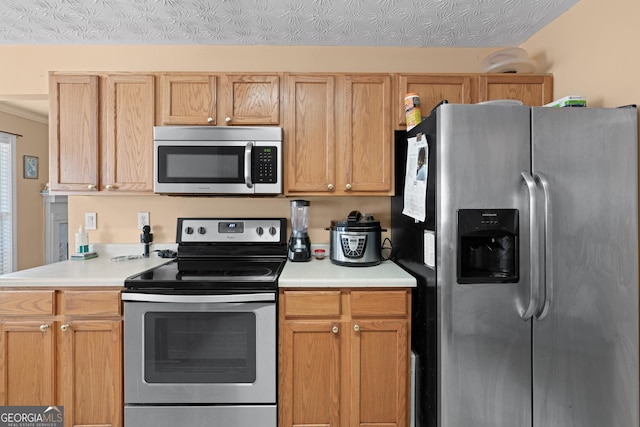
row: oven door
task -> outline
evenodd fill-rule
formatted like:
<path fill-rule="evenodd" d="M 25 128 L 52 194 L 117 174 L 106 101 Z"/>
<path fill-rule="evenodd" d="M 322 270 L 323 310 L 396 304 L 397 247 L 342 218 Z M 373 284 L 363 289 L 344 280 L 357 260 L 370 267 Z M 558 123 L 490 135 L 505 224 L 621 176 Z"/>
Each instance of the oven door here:
<path fill-rule="evenodd" d="M 232 295 L 166 295 L 135 293 L 123 293 L 124 309 L 124 361 L 125 403 L 130 404 L 247 404 L 276 403 L 276 294 L 268 293 Z"/>
<path fill-rule="evenodd" d="M 154 193 L 201 194 L 278 194 L 282 192 L 281 150 L 277 142 L 239 141 L 154 141 Z"/>

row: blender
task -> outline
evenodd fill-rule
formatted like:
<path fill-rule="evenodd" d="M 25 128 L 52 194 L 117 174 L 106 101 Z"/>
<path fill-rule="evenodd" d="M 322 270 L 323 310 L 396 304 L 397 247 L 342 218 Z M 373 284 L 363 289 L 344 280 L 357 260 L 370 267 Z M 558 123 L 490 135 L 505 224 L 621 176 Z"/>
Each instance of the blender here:
<path fill-rule="evenodd" d="M 311 260 L 311 245 L 308 233 L 308 220 L 309 222 L 308 211 L 310 202 L 305 200 L 291 200 L 291 217 L 292 233 L 289 240 L 288 249 L 288 258 L 292 261 L 296 262 L 307 261 Z"/>

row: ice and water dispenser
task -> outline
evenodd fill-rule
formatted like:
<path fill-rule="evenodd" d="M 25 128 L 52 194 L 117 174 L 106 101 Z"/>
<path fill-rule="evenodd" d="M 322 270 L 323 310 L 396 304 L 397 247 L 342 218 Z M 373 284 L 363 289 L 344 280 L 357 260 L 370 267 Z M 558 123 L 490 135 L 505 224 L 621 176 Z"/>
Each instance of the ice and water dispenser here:
<path fill-rule="evenodd" d="M 482 283 L 513 283 L 519 281 L 519 234 L 518 209 L 459 209 L 458 214 L 457 259 L 457 282 L 461 284 Z"/>

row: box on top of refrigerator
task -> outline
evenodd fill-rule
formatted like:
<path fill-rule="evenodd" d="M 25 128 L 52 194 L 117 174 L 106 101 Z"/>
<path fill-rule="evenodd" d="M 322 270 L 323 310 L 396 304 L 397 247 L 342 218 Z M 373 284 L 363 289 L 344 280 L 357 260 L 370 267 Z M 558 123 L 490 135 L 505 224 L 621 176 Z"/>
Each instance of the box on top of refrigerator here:
<path fill-rule="evenodd" d="M 555 108 L 564 107 L 586 107 L 586 99 L 581 96 L 567 96 L 562 98 L 561 98 L 550 103 L 544 105 L 544 107 L 557 107 Z"/>

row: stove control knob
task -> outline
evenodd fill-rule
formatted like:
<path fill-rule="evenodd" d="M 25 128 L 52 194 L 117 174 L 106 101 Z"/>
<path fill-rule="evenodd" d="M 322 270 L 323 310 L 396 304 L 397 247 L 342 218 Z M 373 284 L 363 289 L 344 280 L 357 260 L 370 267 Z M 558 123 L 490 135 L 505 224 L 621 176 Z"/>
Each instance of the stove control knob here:
<path fill-rule="evenodd" d="M 202 227 L 199 227 L 198 229 L 198 233 L 202 235 L 206 234 L 206 228 Z"/>
<path fill-rule="evenodd" d="M 192 227 L 186 227 L 185 229 L 185 233 L 191 235 L 189 234 L 193 234 L 194 231 Z"/>
<path fill-rule="evenodd" d="M 269 231 L 270 235 L 275 236 L 277 232 L 277 229 L 273 226 L 272 225 L 269 229 Z"/>
<path fill-rule="evenodd" d="M 260 236 L 262 236 L 264 234 L 264 230 L 263 227 L 259 226 L 258 226 L 256 230 L 257 234 Z"/>

